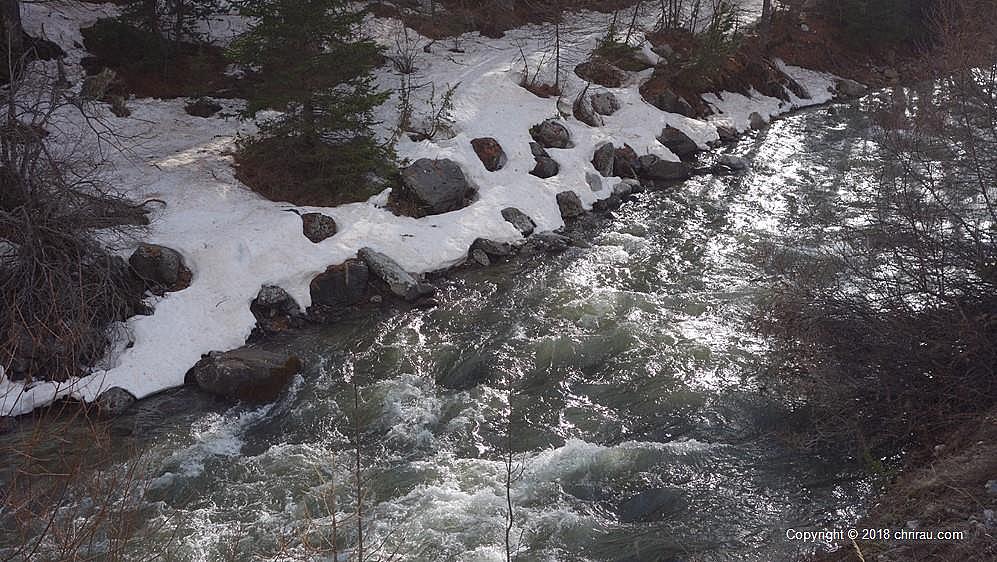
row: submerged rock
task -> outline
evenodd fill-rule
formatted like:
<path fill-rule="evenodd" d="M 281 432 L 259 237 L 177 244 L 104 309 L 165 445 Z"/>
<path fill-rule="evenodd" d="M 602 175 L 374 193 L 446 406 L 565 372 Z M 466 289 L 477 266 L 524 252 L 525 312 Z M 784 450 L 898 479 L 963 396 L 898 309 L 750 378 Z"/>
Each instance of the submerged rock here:
<path fill-rule="evenodd" d="M 510 223 L 524 236 L 530 236 L 535 231 L 536 225 L 533 219 L 520 210 L 513 207 L 509 207 L 500 211 L 503 219 Z"/>
<path fill-rule="evenodd" d="M 182 255 L 175 250 L 164 246 L 142 243 L 129 258 L 129 264 L 134 272 L 145 284 L 147 289 L 156 294 L 162 294 L 166 292 L 181 290 L 189 285 L 192 274 L 185 264 Z"/>
<path fill-rule="evenodd" d="M 392 293 L 405 300 L 411 302 L 426 296 L 430 296 L 435 292 L 435 288 L 430 285 L 421 282 L 414 276 L 403 269 L 398 263 L 388 256 L 365 246 L 359 250 L 358 255 L 374 275 L 386 283 Z"/>
<path fill-rule="evenodd" d="M 549 119 L 539 124 L 534 126 L 530 129 L 530 133 L 534 140 L 544 148 L 555 148 L 562 149 L 571 148 L 573 145 L 569 131 L 559 120 L 553 119 Z"/>
<path fill-rule="evenodd" d="M 435 160 L 423 158 L 404 168 L 401 172 L 402 185 L 405 192 L 415 199 L 416 203 L 428 214 L 440 214 L 453 211 L 465 207 L 474 196 L 474 190 L 468 182 L 463 172 L 457 163 L 448 159 Z"/>
<path fill-rule="evenodd" d="M 227 352 L 213 351 L 204 356 L 186 374 L 185 383 L 194 384 L 206 392 L 232 400 L 258 404 L 274 401 L 291 380 L 302 368 L 301 361 L 296 357 L 286 357 L 254 348 L 243 348 Z"/>
<path fill-rule="evenodd" d="M 742 157 L 731 154 L 723 154 L 718 158 L 714 168 L 714 173 L 733 173 L 746 171 L 750 169 L 750 163 Z"/>
<path fill-rule="evenodd" d="M 362 260 L 351 259 L 341 264 L 329 266 L 324 272 L 313 278 L 310 284 L 310 292 L 313 305 L 339 308 L 357 304 L 364 300 L 369 277 L 369 268 Z"/>
<path fill-rule="evenodd" d="M 681 159 L 685 159 L 699 152 L 700 150 L 697 144 L 684 132 L 676 128 L 669 125 L 662 132 L 658 139 L 664 146 Z"/>
<path fill-rule="evenodd" d="M 634 496 L 621 505 L 619 511 L 619 520 L 624 523 L 648 522 L 664 520 L 676 514 L 685 508 L 686 502 L 683 492 L 676 488 L 658 488 L 644 491 Z"/>
<path fill-rule="evenodd" d="M 503 149 L 496 139 L 488 137 L 472 139 L 471 143 L 472 147 L 484 166 L 486 170 L 493 172 L 501 169 L 505 166 L 507 159 Z"/>
<path fill-rule="evenodd" d="M 337 225 L 334 219 L 323 214 L 319 213 L 306 213 L 301 215 L 303 232 L 304 236 L 314 243 L 319 243 L 331 237 L 337 233 Z"/>

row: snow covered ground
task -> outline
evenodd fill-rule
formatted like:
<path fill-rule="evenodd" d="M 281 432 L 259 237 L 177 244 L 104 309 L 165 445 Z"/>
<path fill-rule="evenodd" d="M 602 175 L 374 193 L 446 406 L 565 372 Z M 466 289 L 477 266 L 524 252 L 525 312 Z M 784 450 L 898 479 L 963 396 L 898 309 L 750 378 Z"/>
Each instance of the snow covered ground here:
<path fill-rule="evenodd" d="M 329 208 L 292 208 L 323 212 L 337 220 L 339 233 L 317 245 L 302 236 L 301 222 L 290 205 L 262 199 L 234 178 L 229 154 L 237 134 L 253 132 L 253 124 L 229 118 L 198 118 L 184 112 L 184 100 L 130 100 L 131 118 L 111 118 L 125 135 L 135 137 L 123 151 L 113 153 L 107 179 L 140 201 L 155 198 L 167 203 L 155 212 L 142 240 L 180 250 L 194 275 L 190 288 L 154 300 L 154 314 L 130 319 L 118 330 L 125 338 L 89 376 L 63 383 L 22 384 L 0 379 L 0 415 L 20 415 L 66 395 L 91 402 L 109 387 L 121 387 L 139 398 L 182 384 L 187 370 L 206 352 L 241 347 L 256 323 L 248 306 L 263 284 L 281 285 L 304 307 L 309 305 L 309 281 L 328 266 L 355 256 L 358 249 L 367 245 L 388 254 L 410 271 L 420 273 L 449 267 L 463 260 L 472 241 L 480 237 L 512 242 L 521 237 L 499 212 L 512 205 L 532 216 L 542 231 L 564 226 L 554 197 L 559 191 L 574 190 L 586 206 L 610 195 L 615 180 L 607 177 L 596 191 L 585 181 L 595 147 L 605 141 L 632 146 L 637 152 L 677 160 L 656 138 L 667 124 L 679 128 L 703 146 L 718 138 L 715 125 L 724 122 L 745 130 L 751 111 L 767 117 L 830 100 L 834 77 L 788 66 L 784 67 L 813 97 L 788 103 L 758 95 L 724 94 L 707 99 L 721 112 L 704 122 L 660 111 L 642 100 L 637 87 L 651 72 L 636 74 L 621 88 L 611 89 L 623 106 L 598 129 L 568 117 L 565 121 L 575 144 L 574 149 L 548 150 L 561 167 L 560 174 L 545 181 L 527 174 L 535 164 L 529 148 L 529 127 L 559 114 L 558 100 L 538 98 L 518 85 L 524 55 L 533 67 L 545 58 L 544 29 L 530 25 L 494 40 L 472 33 L 460 38 L 460 53 L 447 50 L 452 43 L 435 43 L 427 54 L 420 47 L 431 42 L 408 32 L 418 44 L 418 81 L 435 83 L 437 95 L 455 84 L 452 138 L 414 142 L 404 137 L 396 145 L 401 158 L 450 158 L 459 163 L 480 194 L 478 200 L 460 211 L 417 219 L 395 216 L 382 207 L 386 192 L 367 202 Z M 82 55 L 79 28 L 116 9 L 108 4 L 67 11 L 59 4 L 30 4 L 24 19 L 29 30 L 55 41 L 69 53 L 68 62 L 77 64 Z M 605 14 L 581 14 L 566 26 L 564 87 L 567 104 L 585 84 L 569 70 L 586 57 L 607 28 Z M 487 172 L 471 148 L 470 139 L 487 136 L 497 139 L 510 159 L 499 172 Z M 375 20 L 371 27 L 382 42 L 391 47 L 401 28 L 395 20 Z M 382 136 L 388 137 L 398 119 L 395 97 L 381 107 Z M 377 77 L 383 88 L 396 89 L 399 77 L 386 68 Z M 430 88 L 422 88 L 417 114 L 425 112 Z M 127 256 L 140 240 L 132 240 L 119 249 Z M 223 102 L 227 114 L 236 114 L 237 102 Z"/>

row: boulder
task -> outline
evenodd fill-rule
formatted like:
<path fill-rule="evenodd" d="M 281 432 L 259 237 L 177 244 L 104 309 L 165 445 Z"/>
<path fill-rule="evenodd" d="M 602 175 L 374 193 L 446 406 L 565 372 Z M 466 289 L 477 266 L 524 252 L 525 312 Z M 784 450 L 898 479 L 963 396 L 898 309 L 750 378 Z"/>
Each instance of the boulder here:
<path fill-rule="evenodd" d="M 585 209 L 578 195 L 573 191 L 565 191 L 557 194 L 556 199 L 562 218 L 566 221 L 576 218 L 585 214 Z"/>
<path fill-rule="evenodd" d="M 689 117 L 696 117 L 696 112 L 690 103 L 683 98 L 677 95 L 669 89 L 666 89 L 655 97 L 653 104 L 663 111 L 677 114 Z"/>
<path fill-rule="evenodd" d="M 731 154 L 722 154 L 717 160 L 715 166 L 720 172 L 725 172 L 729 173 L 734 172 L 742 172 L 750 169 L 750 163 L 742 157 Z"/>
<path fill-rule="evenodd" d="M 507 158 L 501 146 L 496 139 L 488 137 L 472 139 L 471 143 L 472 147 L 487 171 L 493 172 L 502 169 L 507 162 Z"/>
<path fill-rule="evenodd" d="M 435 292 L 435 288 L 419 281 L 416 277 L 404 270 L 398 263 L 388 256 L 365 246 L 359 250 L 358 255 L 374 275 L 386 283 L 392 293 L 405 300 L 411 302 L 425 296 L 430 296 Z"/>
<path fill-rule="evenodd" d="M 614 186 L 612 191 L 613 195 L 618 197 L 624 200 L 636 193 L 638 193 L 642 188 L 640 182 L 634 179 L 624 179 Z"/>
<path fill-rule="evenodd" d="M 463 172 L 457 163 L 448 159 L 435 160 L 424 158 L 415 162 L 401 171 L 402 184 L 405 191 L 412 196 L 427 214 L 440 214 L 456 210 L 466 206 L 474 195 L 474 191 L 467 181 Z"/>
<path fill-rule="evenodd" d="M 559 165 L 556 161 L 549 157 L 545 157 L 541 156 L 536 158 L 536 164 L 533 170 L 531 170 L 530 174 L 539 178 L 544 179 L 556 176 L 559 172 Z"/>
<path fill-rule="evenodd" d="M 591 60 L 580 64 L 575 67 L 575 73 L 584 80 L 606 87 L 614 88 L 618 88 L 622 86 L 626 77 L 625 73 L 600 57 L 596 57 Z"/>
<path fill-rule="evenodd" d="M 192 274 L 186 266 L 180 253 L 164 246 L 142 243 L 129 258 L 129 264 L 134 272 L 144 283 L 147 289 L 156 294 L 161 294 L 182 289 L 189 285 Z"/>
<path fill-rule="evenodd" d="M 846 98 L 858 98 L 864 96 L 868 92 L 868 88 L 864 85 L 856 81 L 842 78 L 838 80 L 835 86 L 836 92 L 839 96 Z"/>
<path fill-rule="evenodd" d="M 524 236 L 530 236 L 535 231 L 536 225 L 534 221 L 527 215 L 518 209 L 509 206 L 501 211 L 502 218 L 510 223 Z"/>
<path fill-rule="evenodd" d="M 296 357 L 288 357 L 252 348 L 243 348 L 226 352 L 213 351 L 204 356 L 186 374 L 185 383 L 194 384 L 206 392 L 232 400 L 250 403 L 264 403 L 274 401 L 291 380 L 302 368 L 301 361 Z"/>
<path fill-rule="evenodd" d="M 552 148 L 565 149 L 573 147 L 569 130 L 557 119 L 549 119 L 539 124 L 534 126 L 529 130 L 532 137 L 538 144 L 544 148 Z"/>
<path fill-rule="evenodd" d="M 763 116 L 757 112 L 752 112 L 749 116 L 749 120 L 750 128 L 754 130 L 758 130 L 763 128 L 766 126 L 767 122 Z"/>
<path fill-rule="evenodd" d="M 510 244 L 503 242 L 499 242 L 482 238 L 478 238 L 470 246 L 469 252 L 482 251 L 490 257 L 506 257 L 512 255 L 513 249 Z"/>
<path fill-rule="evenodd" d="M 640 170 L 640 162 L 638 156 L 632 147 L 625 144 L 624 147 L 615 149 L 613 172 L 616 177 L 634 178 L 638 177 Z"/>
<path fill-rule="evenodd" d="M 585 96 L 581 96 L 576 99 L 572 105 L 572 115 L 578 120 L 592 127 L 601 127 L 605 125 L 602 115 L 596 112 L 593 108 L 590 99 Z"/>
<path fill-rule="evenodd" d="M 133 405 L 138 400 L 135 396 L 126 390 L 119 387 L 112 387 L 101 393 L 95 402 L 99 412 L 103 415 L 109 417 L 115 417 L 120 415 Z"/>
<path fill-rule="evenodd" d="M 550 154 L 537 142 L 530 142 L 530 146 L 531 152 L 534 158 L 539 158 L 543 157 L 550 158 Z"/>
<path fill-rule="evenodd" d="M 593 94 L 590 99 L 592 108 L 598 114 L 607 116 L 612 115 L 618 111 L 622 106 L 616 96 L 610 92 L 598 92 Z"/>
<path fill-rule="evenodd" d="M 589 187 L 593 192 L 597 192 L 602 190 L 603 186 L 603 177 L 599 174 L 592 172 L 586 172 L 586 182 Z"/>
<path fill-rule="evenodd" d="M 613 144 L 608 142 L 598 146 L 595 151 L 592 159 L 592 163 L 596 170 L 604 177 L 611 177 L 614 173 L 614 163 L 616 150 Z"/>
<path fill-rule="evenodd" d="M 369 277 L 369 268 L 363 261 L 351 259 L 341 264 L 329 266 L 324 272 L 313 278 L 310 284 L 310 292 L 313 305 L 339 308 L 357 304 L 364 300 Z"/>
<path fill-rule="evenodd" d="M 658 488 L 644 491 L 639 493 L 623 503 L 619 510 L 619 520 L 624 523 L 650 522 L 663 520 L 675 515 L 684 509 L 686 504 L 683 492 L 676 488 Z"/>
<path fill-rule="evenodd" d="M 223 109 L 221 105 L 213 100 L 202 97 L 190 102 L 185 105 L 185 111 L 190 115 L 205 118 L 211 117 Z"/>
<path fill-rule="evenodd" d="M 716 128 L 720 141 L 725 143 L 736 141 L 739 137 L 737 129 L 729 125 L 717 125 Z"/>
<path fill-rule="evenodd" d="M 273 285 L 263 285 L 257 296 L 250 304 L 250 309 L 257 321 L 257 325 L 266 332 L 278 332 L 287 330 L 288 328 L 301 326 L 302 312 L 297 302 L 283 288 Z"/>
<path fill-rule="evenodd" d="M 676 128 L 669 125 L 662 132 L 658 139 L 664 146 L 681 159 L 685 159 L 699 152 L 700 150 L 697 144 L 684 132 Z"/>
<path fill-rule="evenodd" d="M 609 197 L 595 201 L 593 204 L 593 210 L 599 212 L 605 212 L 614 210 L 618 208 L 622 205 L 622 199 L 615 195 L 611 194 Z"/>
<path fill-rule="evenodd" d="M 306 213 L 301 215 L 303 232 L 304 236 L 314 243 L 319 243 L 331 237 L 337 233 L 337 225 L 334 219 L 323 214 L 319 213 Z"/>
<path fill-rule="evenodd" d="M 469 251 L 469 256 L 470 260 L 484 267 L 487 267 L 491 265 L 491 260 L 487 253 L 479 249 Z"/>
<path fill-rule="evenodd" d="M 653 181 L 673 181 L 684 180 L 690 178 L 692 174 L 691 169 L 687 163 L 664 160 L 654 155 L 646 155 L 639 158 L 640 166 L 640 173 L 641 177 Z"/>
<path fill-rule="evenodd" d="M 551 232 L 542 232 L 531 236 L 524 247 L 525 250 L 534 252 L 541 251 L 550 253 L 562 251 L 566 250 L 571 244 L 571 239 L 563 235 Z"/>

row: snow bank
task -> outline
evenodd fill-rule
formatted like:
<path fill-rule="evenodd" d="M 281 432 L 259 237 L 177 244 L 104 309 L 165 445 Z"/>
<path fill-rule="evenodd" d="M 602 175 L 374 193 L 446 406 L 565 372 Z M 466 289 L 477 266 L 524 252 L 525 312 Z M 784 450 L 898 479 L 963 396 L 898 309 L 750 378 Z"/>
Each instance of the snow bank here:
<path fill-rule="evenodd" d="M 185 372 L 206 352 L 241 347 L 256 323 L 248 307 L 263 283 L 283 286 L 302 306 L 309 306 L 309 281 L 328 266 L 352 258 L 363 245 L 388 254 L 411 272 L 427 272 L 459 264 L 475 237 L 511 242 L 521 236 L 499 213 L 511 205 L 531 215 L 541 231 L 563 226 L 554 195 L 573 189 L 586 206 L 609 195 L 616 180 L 606 179 L 595 192 L 586 182 L 586 174 L 595 171 L 590 161 L 596 146 L 604 141 L 631 145 L 638 153 L 678 159 L 655 139 L 667 124 L 680 128 L 702 146 L 718 138 L 715 124 L 725 120 L 743 131 L 753 110 L 769 117 L 806 105 L 827 101 L 833 77 L 786 66 L 786 70 L 804 85 L 815 98 L 787 103 L 757 95 L 723 94 L 707 100 L 722 112 L 705 122 L 663 112 L 641 100 L 637 87 L 650 71 L 635 76 L 622 88 L 612 89 L 622 108 L 597 129 L 567 118 L 575 148 L 549 151 L 562 168 L 560 174 L 545 181 L 527 174 L 535 164 L 529 148 L 529 127 L 558 114 L 558 100 L 538 98 L 518 85 L 522 51 L 531 62 L 543 59 L 542 48 L 534 38 L 542 31 L 530 25 L 493 40 L 472 33 L 461 39 L 462 54 L 449 51 L 440 43 L 427 55 L 420 48 L 430 40 L 419 37 L 418 81 L 435 83 L 437 94 L 455 83 L 453 138 L 416 142 L 403 138 L 396 147 L 401 158 L 449 158 L 459 162 L 480 196 L 471 206 L 451 213 L 418 219 L 398 217 L 383 209 L 384 194 L 366 202 L 330 208 L 296 208 L 302 211 L 320 211 L 336 219 L 340 232 L 317 245 L 302 236 L 301 222 L 291 205 L 263 200 L 234 178 L 229 153 L 238 132 L 251 133 L 254 127 L 231 118 L 200 118 L 185 114 L 182 101 L 131 100 L 132 117 L 114 120 L 125 135 L 137 137 L 127 151 L 113 155 L 109 182 L 126 189 L 135 200 L 159 199 L 167 203 L 154 216 L 143 240 L 180 250 L 194 275 L 190 288 L 155 299 L 153 315 L 132 318 L 124 324 L 122 344 L 91 375 L 64 383 L 23 384 L 0 379 L 0 414 L 19 415 L 66 396 L 92 402 L 105 388 L 120 387 L 140 398 L 183 383 Z M 564 40 L 567 59 L 564 86 L 568 101 L 585 85 L 570 69 L 586 55 L 605 31 L 605 16 L 592 14 L 575 17 Z M 25 20 L 78 57 L 79 28 L 112 9 L 106 5 L 64 14 L 65 19 L 34 14 Z M 499 172 L 487 172 L 471 148 L 471 138 L 496 137 L 508 156 L 508 164 Z M 399 23 L 377 19 L 373 27 L 385 44 L 391 45 Z M 385 138 L 397 119 L 395 98 L 380 108 Z M 394 89 L 399 78 L 386 69 L 377 77 L 382 87 Z M 225 113 L 236 114 L 237 104 L 224 101 Z M 425 111 L 429 100 L 422 99 L 416 112 Z M 126 255 L 138 241 L 120 249 Z"/>

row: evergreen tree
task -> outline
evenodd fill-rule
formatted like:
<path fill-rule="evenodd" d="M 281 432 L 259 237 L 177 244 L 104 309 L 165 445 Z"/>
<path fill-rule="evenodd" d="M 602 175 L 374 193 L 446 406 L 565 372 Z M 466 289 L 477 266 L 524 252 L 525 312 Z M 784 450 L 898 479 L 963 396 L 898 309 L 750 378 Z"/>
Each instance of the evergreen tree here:
<path fill-rule="evenodd" d="M 219 0 L 134 0 L 123 8 L 122 19 L 131 26 L 157 35 L 177 44 L 182 41 L 199 39 L 198 23 L 221 11 Z"/>
<path fill-rule="evenodd" d="M 376 92 L 370 73 L 381 61 L 381 49 L 372 41 L 361 36 L 358 30 L 364 16 L 351 2 L 340 0 L 241 0 L 240 12 L 255 22 L 251 29 L 234 42 L 233 52 L 237 60 L 257 73 L 247 110 L 251 113 L 267 108 L 283 111 L 283 116 L 266 124 L 263 132 L 270 137 L 298 138 L 306 147 L 315 147 L 321 144 L 342 146 L 371 139 L 370 129 L 374 123 L 372 110 L 385 101 L 387 94 Z M 360 142 L 369 151 L 373 142 Z"/>

